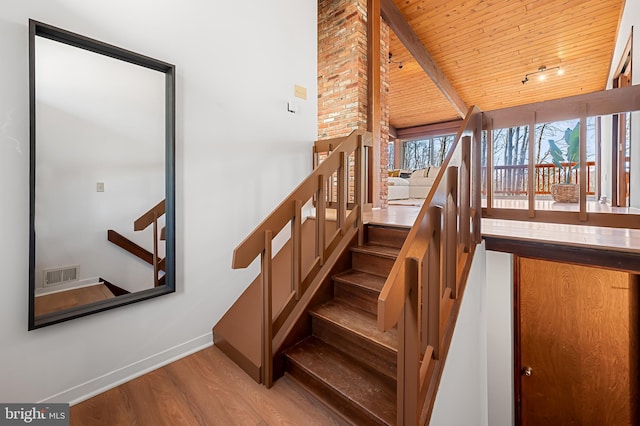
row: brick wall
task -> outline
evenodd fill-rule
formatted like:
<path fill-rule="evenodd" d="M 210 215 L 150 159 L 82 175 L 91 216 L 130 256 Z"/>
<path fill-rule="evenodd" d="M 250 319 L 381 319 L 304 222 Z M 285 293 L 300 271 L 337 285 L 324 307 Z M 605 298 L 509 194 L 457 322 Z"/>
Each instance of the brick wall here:
<path fill-rule="evenodd" d="M 367 130 L 367 33 L 366 0 L 318 0 L 318 139 L 328 139 L 347 135 L 354 130 Z M 380 191 L 377 195 L 378 201 L 375 205 L 386 206 L 387 194 L 387 168 L 388 114 L 387 96 L 389 88 L 388 73 L 389 27 L 382 21 L 381 30 L 381 101 L 382 105 L 381 124 L 381 138 L 380 145 L 373 148 L 380 151 Z M 354 184 L 351 178 L 350 187 Z"/>

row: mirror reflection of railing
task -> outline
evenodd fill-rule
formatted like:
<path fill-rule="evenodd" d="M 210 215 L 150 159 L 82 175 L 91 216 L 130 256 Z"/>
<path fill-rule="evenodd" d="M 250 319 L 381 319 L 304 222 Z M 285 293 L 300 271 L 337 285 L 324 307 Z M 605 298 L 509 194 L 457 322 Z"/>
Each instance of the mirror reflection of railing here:
<path fill-rule="evenodd" d="M 291 325 L 302 311 L 332 266 L 331 258 L 341 252 L 357 234 L 359 239 L 363 238 L 362 208 L 369 202 L 365 189 L 368 172 L 367 152 L 372 148 L 372 138 L 370 133 L 355 131 L 348 136 L 331 140 L 333 149 L 330 155 L 252 232 L 234 249 L 232 265 L 234 269 L 246 268 L 259 256 L 261 267 L 262 307 L 263 327 L 261 333 L 261 383 L 270 388 L 273 382 L 273 355 L 280 350 Z M 272 297 L 274 239 L 288 224 L 290 228 L 292 246 L 291 253 L 291 281 L 287 301 L 274 317 Z M 303 207 L 315 200 L 316 233 L 314 253 L 310 268 L 302 270 L 302 237 Z M 337 175 L 337 204 L 335 217 L 327 217 L 328 176 Z M 348 159 L 351 155 L 354 159 L 354 204 L 347 207 L 349 171 Z M 328 232 L 327 222 L 336 219 L 336 232 Z"/>
<path fill-rule="evenodd" d="M 447 354 L 476 244 L 481 241 L 480 226 L 480 111 L 475 107 L 471 107 L 452 147 L 408 235 L 378 299 L 378 328 L 384 332 L 398 325 L 397 424 L 428 424 L 444 360 Z M 428 409 L 422 410 L 426 402 Z"/>
<path fill-rule="evenodd" d="M 108 230 L 108 240 L 118 246 L 153 266 L 154 287 L 164 285 L 165 277 L 164 273 L 160 275 L 160 271 L 165 272 L 166 258 L 159 258 L 159 240 L 165 240 L 166 232 L 165 226 L 159 232 L 158 223 L 158 219 L 165 214 L 165 200 L 162 201 L 134 221 L 134 231 L 141 231 L 145 229 L 153 223 L 153 254 L 117 232 L 114 230 Z"/>

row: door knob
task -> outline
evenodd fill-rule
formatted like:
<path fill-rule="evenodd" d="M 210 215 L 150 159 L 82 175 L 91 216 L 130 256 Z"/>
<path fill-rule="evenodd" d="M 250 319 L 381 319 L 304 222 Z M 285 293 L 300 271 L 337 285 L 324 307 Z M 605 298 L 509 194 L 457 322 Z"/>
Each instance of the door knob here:
<path fill-rule="evenodd" d="M 526 367 L 522 368 L 521 373 L 523 376 L 527 376 L 528 377 L 532 375 L 532 368 L 528 366 L 524 366 Z"/>

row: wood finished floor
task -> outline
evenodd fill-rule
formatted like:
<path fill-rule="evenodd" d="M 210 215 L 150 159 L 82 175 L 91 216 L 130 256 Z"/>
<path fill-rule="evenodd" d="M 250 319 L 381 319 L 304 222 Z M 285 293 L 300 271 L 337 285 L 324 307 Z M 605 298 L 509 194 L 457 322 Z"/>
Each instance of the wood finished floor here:
<path fill-rule="evenodd" d="M 347 423 L 319 402 L 315 400 L 288 377 L 280 378 L 270 390 L 255 382 L 215 347 L 210 347 L 117 387 L 72 407 L 70 413 L 70 425 L 112 426 L 123 425 L 276 425 L 343 425 Z"/>
<path fill-rule="evenodd" d="M 339 425 L 346 424 L 341 418 L 311 397 L 288 377 L 278 380 L 270 390 L 256 383 L 214 346 L 161 368 L 79 404 L 71 407 L 71 425 L 274 425 Z M 622 250 L 640 250 L 640 230 L 610 229 L 483 219 L 483 234 L 531 238 L 552 241 L 578 239 L 575 244 L 599 246 Z M 365 213 L 365 221 L 370 223 L 393 224 L 410 227 L 421 207 L 417 206 L 393 206 L 388 209 Z"/>
<path fill-rule="evenodd" d="M 580 225 L 569 225 L 559 224 L 482 218 L 482 236 L 489 236 L 509 238 L 516 240 L 521 240 L 543 242 L 561 242 L 568 245 L 631 252 L 640 252 L 640 229 L 608 228 Z M 421 207 L 406 205 L 391 205 L 386 209 L 375 209 L 364 214 L 365 222 L 373 224 L 391 224 L 408 227 L 412 226 Z M 629 214 L 636 214 L 637 209 L 630 209 Z"/>
<path fill-rule="evenodd" d="M 99 284 L 90 286 L 47 294 L 35 297 L 34 304 L 35 316 L 38 316 L 74 307 L 80 306 L 94 302 L 110 299 L 115 297 L 108 287 L 103 284 Z"/>

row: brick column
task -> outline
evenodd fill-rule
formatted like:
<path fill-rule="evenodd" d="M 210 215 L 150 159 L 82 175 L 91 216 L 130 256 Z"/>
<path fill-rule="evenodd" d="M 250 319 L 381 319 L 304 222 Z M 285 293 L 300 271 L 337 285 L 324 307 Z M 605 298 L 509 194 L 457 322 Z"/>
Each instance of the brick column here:
<path fill-rule="evenodd" d="M 348 135 L 352 130 L 367 130 L 367 31 L 366 0 L 318 0 L 318 139 L 326 139 Z M 381 25 L 381 105 L 382 109 L 381 120 L 381 136 L 380 145 L 373 148 L 380 151 L 380 192 L 377 196 L 381 207 L 387 207 L 387 184 L 388 105 L 387 100 L 389 87 L 388 73 L 389 29 L 384 20 Z"/>

